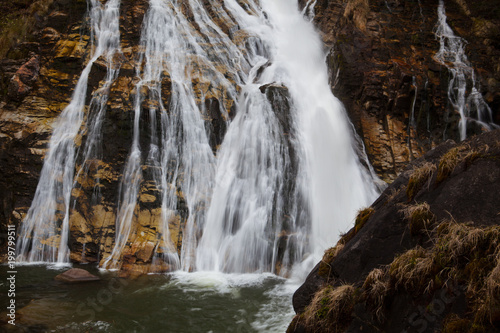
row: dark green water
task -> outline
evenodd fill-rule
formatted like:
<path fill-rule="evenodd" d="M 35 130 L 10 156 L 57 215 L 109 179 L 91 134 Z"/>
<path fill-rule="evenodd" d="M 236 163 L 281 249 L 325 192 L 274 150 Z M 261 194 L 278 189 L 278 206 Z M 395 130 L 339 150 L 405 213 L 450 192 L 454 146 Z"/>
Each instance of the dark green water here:
<path fill-rule="evenodd" d="M 102 271 L 90 266 L 73 266 L 86 269 L 101 277 L 101 281 L 78 284 L 65 284 L 54 280 L 55 276 L 68 268 L 58 269 L 42 266 L 21 266 L 16 268 L 16 327 L 4 323 L 9 319 L 6 315 L 8 300 L 7 266 L 0 266 L 1 277 L 0 286 L 1 290 L 0 331 L 11 332 L 269 332 L 284 332 L 293 315 L 291 304 L 291 295 L 297 286 L 284 279 L 268 274 L 252 274 L 238 275 L 209 272 L 185 273 L 175 273 L 167 275 L 150 275 L 141 277 L 135 280 L 127 280 L 116 278 L 114 273 Z"/>

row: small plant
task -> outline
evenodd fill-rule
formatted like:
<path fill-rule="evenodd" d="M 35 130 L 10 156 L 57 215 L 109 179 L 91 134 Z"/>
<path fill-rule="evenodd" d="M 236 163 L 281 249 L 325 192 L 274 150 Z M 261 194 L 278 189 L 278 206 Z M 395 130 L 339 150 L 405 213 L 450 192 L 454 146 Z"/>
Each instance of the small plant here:
<path fill-rule="evenodd" d="M 366 299 L 368 304 L 372 306 L 374 310 L 374 314 L 378 321 L 382 323 L 385 319 L 384 310 L 384 306 L 386 298 L 389 293 L 391 288 L 390 281 L 385 269 L 376 268 L 369 273 L 365 280 L 363 285 L 364 295 Z"/>
<path fill-rule="evenodd" d="M 429 162 L 426 162 L 419 167 L 414 169 L 410 177 L 408 184 L 406 193 L 409 201 L 411 201 L 422 188 L 432 175 L 436 169 L 435 165 Z"/>
<path fill-rule="evenodd" d="M 451 149 L 441 157 L 438 168 L 436 179 L 436 183 L 440 183 L 446 179 L 454 170 L 457 165 L 460 161 L 459 151 L 458 147 L 456 147 Z"/>
<path fill-rule="evenodd" d="M 346 328 L 350 323 L 352 319 L 352 312 L 357 299 L 356 290 L 352 285 L 342 285 L 338 287 L 333 287 L 329 285 L 317 291 L 309 305 L 304 312 L 304 319 L 305 325 L 310 331 L 333 332 L 339 332 Z"/>
<path fill-rule="evenodd" d="M 324 255 L 319 265 L 318 273 L 320 276 L 327 277 L 330 275 L 331 267 L 331 265 L 339 253 L 340 253 L 344 246 L 344 244 L 338 243 L 336 246 L 329 249 L 325 251 Z"/>
<path fill-rule="evenodd" d="M 355 233 L 357 234 L 363 227 L 367 221 L 374 212 L 374 209 L 370 207 L 363 209 L 359 211 L 355 221 Z"/>
<path fill-rule="evenodd" d="M 436 219 L 435 215 L 430 211 L 430 206 L 425 202 L 423 203 L 409 206 L 402 210 L 405 217 L 409 222 L 409 226 L 411 235 L 414 236 L 420 234 L 421 232 L 429 229 L 435 221 Z"/>
<path fill-rule="evenodd" d="M 355 225 L 353 229 L 352 229 L 347 233 L 343 235 L 339 241 L 340 244 L 347 244 L 364 226 L 370 217 L 371 217 L 375 210 L 370 207 L 368 207 L 363 209 L 359 210 L 357 216 L 355 220 Z"/>
<path fill-rule="evenodd" d="M 402 288 L 409 291 L 421 292 L 429 289 L 429 283 L 433 283 L 433 279 L 435 268 L 434 261 L 430 253 L 422 247 L 418 246 L 415 248 L 407 251 L 396 258 L 389 266 L 389 273 L 396 289 Z"/>

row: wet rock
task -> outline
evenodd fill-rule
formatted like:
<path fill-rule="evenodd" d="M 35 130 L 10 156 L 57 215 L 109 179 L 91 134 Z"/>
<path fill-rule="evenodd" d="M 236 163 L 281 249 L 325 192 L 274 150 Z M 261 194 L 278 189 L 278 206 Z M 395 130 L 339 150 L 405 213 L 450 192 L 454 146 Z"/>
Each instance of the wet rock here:
<path fill-rule="evenodd" d="M 77 268 L 73 268 L 69 270 L 56 276 L 54 279 L 60 281 L 68 283 L 79 283 L 83 282 L 96 281 L 100 280 L 100 278 L 94 275 L 83 269 Z"/>
<path fill-rule="evenodd" d="M 16 101 L 20 101 L 32 91 L 34 84 L 38 78 L 40 70 L 40 57 L 37 55 L 33 55 L 29 61 L 24 64 L 19 68 L 11 79 L 8 89 L 8 95 L 11 99 Z"/>

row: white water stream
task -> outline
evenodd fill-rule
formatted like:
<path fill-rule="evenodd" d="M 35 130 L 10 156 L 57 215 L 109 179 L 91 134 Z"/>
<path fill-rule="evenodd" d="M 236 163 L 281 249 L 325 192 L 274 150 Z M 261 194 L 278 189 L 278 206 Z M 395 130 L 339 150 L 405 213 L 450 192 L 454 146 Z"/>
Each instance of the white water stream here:
<path fill-rule="evenodd" d="M 492 111 L 484 100 L 481 93 L 478 90 L 474 70 L 471 66 L 465 53 L 466 41 L 456 35 L 448 24 L 443 0 L 440 0 L 438 10 L 438 26 L 436 32 L 436 36 L 439 40 L 440 44 L 440 48 L 434 57 L 449 70 L 450 75 L 450 79 L 448 87 L 448 99 L 454 111 L 459 113 L 460 117 L 459 127 L 460 139 L 463 140 L 467 137 L 467 127 L 468 123 L 473 122 L 478 123 L 483 129 L 489 130 L 495 126 L 492 121 Z"/>
<path fill-rule="evenodd" d="M 116 211 L 116 234 L 113 249 L 102 265 L 106 269 L 120 269 L 122 255 L 134 226 L 142 186 L 152 183 L 161 195 L 161 241 L 157 252 L 173 269 L 236 273 L 269 272 L 288 276 L 295 263 L 305 272 L 321 258 L 324 250 L 335 244 L 341 233 L 347 231 L 352 224 L 357 210 L 370 204 L 378 194 L 373 174 L 361 166 L 359 158 L 366 159 L 340 101 L 330 91 L 322 41 L 312 25 L 292 0 L 258 1 L 225 0 L 222 7 L 219 1 L 209 0 L 211 12 L 198 0 L 175 1 L 151 0 L 143 24 L 136 73 L 132 145 L 123 170 Z M 33 204 L 25 221 L 19 253 L 31 261 L 67 261 L 68 215 L 75 165 L 75 139 L 81 130 L 88 76 L 93 63 L 103 54 L 107 58 L 108 70 L 104 88 L 94 93 L 95 111 L 82 152 L 84 163 L 79 172 L 85 172 L 85 161 L 93 158 L 102 125 L 108 88 L 118 74 L 112 56 L 119 51 L 119 0 L 109 0 L 105 7 L 92 0 L 91 19 L 97 48 L 81 76 L 70 104 L 63 112 L 56 125 Z M 209 112 L 207 105 L 215 97 L 219 99 L 218 111 L 229 127 L 215 156 L 204 119 Z M 177 214 L 179 192 L 188 208 L 180 254 L 176 251 L 169 235 L 168 222 Z M 149 145 L 147 153 L 141 142 L 142 114 L 149 112 Z M 62 197 L 64 210 L 62 232 L 57 237 L 56 204 Z M 57 253 L 57 247 L 44 248 L 51 236 L 62 240 Z M 171 86 L 171 97 L 162 96 L 162 88 L 168 82 Z M 306 15 L 312 15 L 315 1 L 309 1 Z M 211 86 L 208 90 L 198 88 L 204 84 Z M 214 91 L 224 92 L 214 96 Z"/>
<path fill-rule="evenodd" d="M 44 163 L 40 178 L 32 204 L 20 229 L 17 247 L 18 261 L 33 262 L 54 262 L 63 263 L 69 261 L 69 251 L 68 247 L 70 198 L 74 183 L 76 152 L 75 140 L 78 134 L 83 132 L 82 126 L 85 108 L 89 74 L 95 61 L 103 55 L 107 64 L 108 70 L 103 89 L 95 94 L 90 104 L 98 114 L 92 124 L 86 124 L 90 127 L 88 139 L 89 148 L 84 150 L 86 157 L 90 157 L 99 125 L 107 98 L 108 88 L 116 76 L 116 69 L 112 65 L 114 55 L 120 50 L 119 17 L 119 0 L 111 0 L 104 6 L 97 0 L 90 0 L 89 20 L 92 31 L 92 40 L 95 44 L 92 56 L 82 73 L 77 83 L 70 103 L 61 113 L 54 125 L 54 131 L 50 140 L 49 147 Z"/>

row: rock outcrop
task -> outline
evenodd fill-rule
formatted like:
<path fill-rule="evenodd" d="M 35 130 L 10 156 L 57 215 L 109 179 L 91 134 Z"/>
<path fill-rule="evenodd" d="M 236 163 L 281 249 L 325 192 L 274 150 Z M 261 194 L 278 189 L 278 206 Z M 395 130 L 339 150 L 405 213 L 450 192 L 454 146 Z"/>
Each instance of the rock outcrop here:
<path fill-rule="evenodd" d="M 447 139 L 459 140 L 458 128 L 459 114 L 450 105 L 447 96 L 450 73 L 435 57 L 440 45 L 435 35 L 438 19 L 438 0 L 403 1 L 387 0 L 301 1 L 306 13 L 312 12 L 313 21 L 322 34 L 328 53 L 327 61 L 330 69 L 331 84 L 334 94 L 343 102 L 358 133 L 362 138 L 373 166 L 383 180 L 390 182 L 403 170 L 408 163 Z M 465 39 L 468 43 L 465 52 L 476 73 L 481 93 L 493 112 L 496 123 L 500 122 L 500 91 L 498 85 L 500 81 L 500 15 L 498 6 L 488 1 L 466 1 L 445 1 L 447 18 L 456 35 Z M 479 129 L 471 127 L 468 134 L 479 133 Z"/>
<path fill-rule="evenodd" d="M 0 175 L 0 186 L 4 189 L 0 195 L 0 232 L 6 232 L 7 223 L 20 226 L 27 214 L 35 193 L 54 122 L 71 100 L 73 92 L 84 67 L 89 61 L 94 43 L 89 26 L 86 1 L 50 0 L 39 0 L 30 5 L 15 1 L 5 6 L 7 10 L 12 10 L 12 16 L 26 31 L 26 38 L 7 38 L 0 52 L 0 74 Z M 136 70 L 145 64 L 138 62 L 143 22 L 150 1 L 122 0 L 120 4 L 120 52 L 112 61 L 112 66 L 119 71 L 109 89 L 103 89 L 107 72 L 107 60 L 102 57 L 95 61 L 90 71 L 84 112 L 86 118 L 92 117 L 93 109 L 101 98 L 105 98 L 104 113 L 100 130 L 100 145 L 94 147 L 94 157 L 85 161 L 80 157 L 76 160 L 74 183 L 69 212 L 69 236 L 70 260 L 74 262 L 104 262 L 114 248 L 118 201 L 124 166 L 132 146 L 135 92 L 137 81 Z M 185 194 L 180 190 L 181 174 L 175 184 L 169 184 L 177 202 L 176 211 L 166 221 L 170 240 L 164 239 L 162 232 L 163 224 L 161 192 L 154 178 L 156 172 L 155 165 L 143 165 L 141 183 L 130 232 L 125 248 L 119 258 L 123 276 L 169 271 L 173 268 L 160 259 L 165 242 L 172 243 L 174 250 L 180 253 L 183 232 L 188 216 Z M 223 54 L 218 45 L 206 45 L 211 57 L 191 57 L 187 67 L 197 108 L 201 111 L 210 146 L 216 153 L 226 132 L 228 119 L 235 116 L 234 103 L 239 87 L 233 83 L 240 79 L 217 58 L 217 53 Z M 146 160 L 151 143 L 151 132 L 155 130 L 161 133 L 160 119 L 151 119 L 161 106 L 154 100 L 149 86 L 144 85 L 142 109 L 140 124 L 142 160 Z M 169 73 L 164 69 L 160 82 L 151 83 L 161 87 L 163 107 L 169 109 L 173 83 Z M 262 92 L 270 99 L 286 99 L 286 87 L 263 87 Z M 232 36 L 236 45 L 245 45 L 251 36 L 242 31 Z M 74 139 L 77 148 L 85 147 L 89 127 Z M 284 130 L 290 130 L 285 109 L 278 111 Z M 16 32 L 15 27 L 0 26 L 2 36 L 10 36 Z M 185 16 L 189 19 L 195 19 L 188 6 L 184 6 Z M 58 213 L 54 217 L 56 226 L 62 224 L 62 214 Z M 228 23 L 219 21 L 221 29 L 229 33 Z M 217 76 L 231 83 L 230 87 L 218 81 Z M 31 24 L 32 16 L 38 17 L 36 24 Z M 50 244 L 58 244 L 56 236 Z M 216 16 L 216 12 L 209 10 L 210 14 Z M 207 1 L 203 6 L 211 8 Z M 156 121 L 157 129 L 151 126 Z M 201 205 L 195 209 L 204 209 Z"/>
<path fill-rule="evenodd" d="M 498 277 L 500 266 L 500 198 L 497 194 L 500 183 L 500 129 L 456 144 L 452 142 L 443 143 L 412 163 L 382 194 L 369 209 L 362 211 L 356 221 L 356 226 L 345 235 L 334 248 L 326 251 L 322 261 L 312 271 L 305 282 L 294 294 L 293 304 L 297 314 L 288 332 L 357 332 L 361 331 L 406 332 L 428 331 L 459 332 L 492 332 L 500 323 L 500 295 L 498 291 Z"/>

